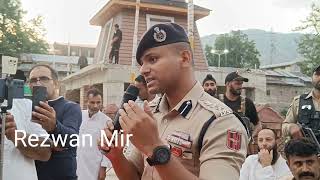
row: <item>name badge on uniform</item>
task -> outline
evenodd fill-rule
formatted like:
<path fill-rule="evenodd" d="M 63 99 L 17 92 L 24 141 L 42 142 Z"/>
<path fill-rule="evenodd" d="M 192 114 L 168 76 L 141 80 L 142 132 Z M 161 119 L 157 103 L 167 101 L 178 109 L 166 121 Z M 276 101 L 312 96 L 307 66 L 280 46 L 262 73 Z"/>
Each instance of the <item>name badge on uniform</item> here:
<path fill-rule="evenodd" d="M 180 146 L 184 148 L 191 149 L 192 143 L 193 142 L 187 141 L 179 137 L 177 137 L 172 135 L 168 135 L 166 138 L 166 140 L 170 143 L 172 143 Z"/>
<path fill-rule="evenodd" d="M 175 131 L 172 133 L 170 134 L 172 135 L 179 138 L 183 139 L 187 141 L 190 141 L 190 134 L 185 133 L 180 131 Z"/>

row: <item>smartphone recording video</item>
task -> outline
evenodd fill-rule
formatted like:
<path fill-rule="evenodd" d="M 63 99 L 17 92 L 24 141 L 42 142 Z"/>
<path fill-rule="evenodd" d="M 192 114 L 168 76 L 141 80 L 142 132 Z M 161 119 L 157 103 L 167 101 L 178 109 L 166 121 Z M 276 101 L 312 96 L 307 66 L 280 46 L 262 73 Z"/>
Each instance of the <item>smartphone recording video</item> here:
<path fill-rule="evenodd" d="M 43 86 L 33 86 L 32 93 L 32 111 L 35 111 L 35 106 L 40 106 L 40 101 L 42 101 L 43 102 L 47 100 L 47 88 Z"/>

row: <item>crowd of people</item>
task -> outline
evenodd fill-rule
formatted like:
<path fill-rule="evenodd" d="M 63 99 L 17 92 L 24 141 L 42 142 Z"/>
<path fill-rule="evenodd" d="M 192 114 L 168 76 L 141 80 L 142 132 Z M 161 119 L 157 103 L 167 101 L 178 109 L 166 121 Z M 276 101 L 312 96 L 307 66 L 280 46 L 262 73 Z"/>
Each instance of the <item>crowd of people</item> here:
<path fill-rule="evenodd" d="M 233 71 L 225 77 L 225 93 L 218 96 L 217 83 L 212 75 L 207 75 L 201 84 L 195 78 L 193 63 L 193 54 L 186 32 L 180 25 L 173 23 L 153 25 L 142 37 L 137 49 L 136 59 L 140 67 L 140 75 L 136 78 L 134 84 L 139 90 L 138 100 L 125 102 L 120 110 L 116 103 L 102 107 L 103 94 L 97 88 L 91 88 L 86 95 L 86 110 L 81 110 L 79 104 L 67 100 L 59 94 L 59 84 L 57 72 L 48 65 L 36 65 L 30 70 L 27 84 L 32 88 L 36 86 L 44 86 L 47 90 L 47 101 L 41 102 L 39 106 L 32 107 L 32 101 L 25 99 L 15 99 L 12 108 L 6 117 L 5 129 L 4 180 L 77 180 L 102 180 L 106 178 L 106 168 L 112 167 L 120 180 L 131 180 L 137 179 L 148 180 L 154 179 L 175 180 L 215 179 L 220 180 L 300 180 L 305 179 L 320 180 L 320 167 L 319 148 L 313 138 L 305 137 L 302 128 L 310 128 L 319 142 L 320 136 L 320 97 L 320 66 L 315 68 L 312 78 L 314 89 L 308 94 L 295 97 L 283 125 L 283 135 L 289 137 L 282 157 L 277 146 L 279 135 L 272 129 L 262 128 L 253 101 L 242 95 L 243 83 L 250 80 Z M 130 134 L 130 151 L 124 155 L 124 146 L 109 145 L 105 139 L 101 139 L 102 132 L 111 140 L 113 136 L 115 116 L 118 112 L 120 116 L 119 121 L 124 135 Z M 70 146 L 75 139 L 75 135 L 85 136 L 87 133 L 94 138 L 92 143 L 76 147 Z M 36 136 L 39 143 L 48 146 L 33 146 L 20 143 L 14 145 L 17 139 L 27 139 L 31 136 Z M 257 136 L 258 154 L 248 155 L 248 145 L 253 136 Z M 65 143 L 53 143 L 60 137 L 65 138 Z M 25 130 L 28 135 L 17 134 L 15 130 Z M 51 134 L 50 139 L 44 137 Z"/>

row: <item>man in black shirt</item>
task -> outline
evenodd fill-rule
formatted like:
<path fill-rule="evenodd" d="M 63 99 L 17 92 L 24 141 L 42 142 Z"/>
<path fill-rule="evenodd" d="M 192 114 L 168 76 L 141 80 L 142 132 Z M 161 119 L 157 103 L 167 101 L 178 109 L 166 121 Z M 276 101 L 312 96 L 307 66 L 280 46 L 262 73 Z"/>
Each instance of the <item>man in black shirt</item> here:
<path fill-rule="evenodd" d="M 243 82 L 248 82 L 248 79 L 243 77 L 238 74 L 238 72 L 233 72 L 229 74 L 228 74 L 225 80 L 226 90 L 226 92 L 223 97 L 223 102 L 235 112 L 237 113 L 242 117 L 247 117 L 250 121 L 251 126 L 250 128 L 251 130 L 256 129 L 252 126 L 254 125 L 254 126 L 258 125 L 259 120 L 255 106 L 251 99 L 247 98 L 248 97 L 241 96 L 241 94 Z"/>
<path fill-rule="evenodd" d="M 113 57 L 115 57 L 115 64 L 118 64 L 119 58 L 119 52 L 120 46 L 122 39 L 122 31 L 120 29 L 118 24 L 115 24 L 115 31 L 112 39 L 112 43 L 111 41 L 112 48 L 109 55 L 109 60 L 111 64 L 113 61 Z"/>

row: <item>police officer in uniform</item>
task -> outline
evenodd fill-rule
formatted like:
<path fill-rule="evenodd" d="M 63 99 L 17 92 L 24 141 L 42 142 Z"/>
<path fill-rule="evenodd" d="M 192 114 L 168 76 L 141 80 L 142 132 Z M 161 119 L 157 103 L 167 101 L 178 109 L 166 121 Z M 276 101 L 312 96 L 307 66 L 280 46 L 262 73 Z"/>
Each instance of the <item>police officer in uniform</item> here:
<path fill-rule="evenodd" d="M 320 141 L 320 65 L 314 69 L 312 77 L 312 83 L 314 87 L 310 93 L 294 97 L 292 104 L 291 104 L 287 113 L 286 118 L 282 126 L 282 130 L 285 137 L 298 138 L 303 136 L 300 128 L 297 124 L 307 127 L 311 128 L 316 136 L 318 141 Z"/>
<path fill-rule="evenodd" d="M 109 151 L 106 155 L 110 160 L 119 179 L 168 180 L 194 180 L 198 179 L 223 180 L 238 180 L 240 168 L 246 157 L 248 138 L 245 128 L 228 107 L 218 100 L 205 92 L 200 83 L 196 81 L 193 69 L 192 53 L 187 35 L 182 27 L 174 23 L 156 24 L 147 31 L 142 38 L 137 49 L 137 62 L 141 65 L 140 72 L 146 79 L 149 92 L 153 94 L 164 93 L 156 108 L 152 110 L 145 101 L 143 109 L 139 108 L 133 101 L 129 101 L 119 112 L 121 114 L 120 123 L 125 133 L 133 134 L 130 140 L 135 147 L 129 158 L 123 156 L 121 147 L 99 147 L 103 150 Z M 110 139 L 113 125 L 109 124 L 105 131 Z"/>

